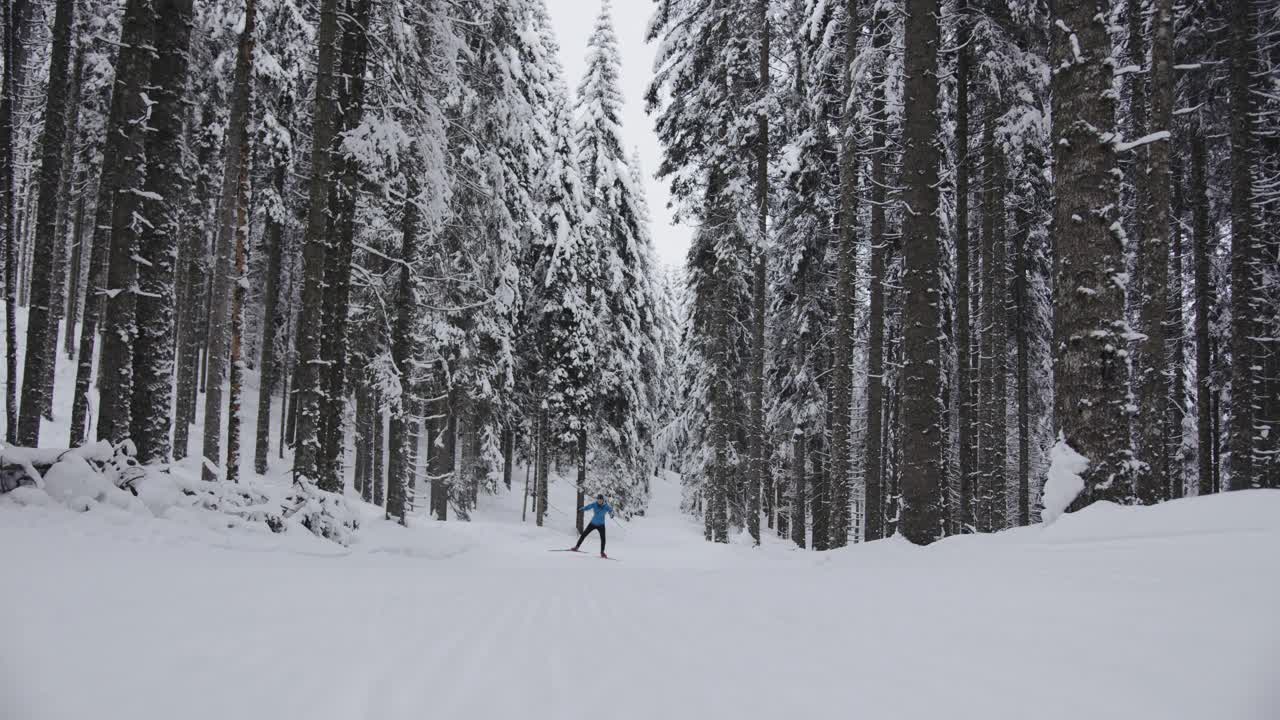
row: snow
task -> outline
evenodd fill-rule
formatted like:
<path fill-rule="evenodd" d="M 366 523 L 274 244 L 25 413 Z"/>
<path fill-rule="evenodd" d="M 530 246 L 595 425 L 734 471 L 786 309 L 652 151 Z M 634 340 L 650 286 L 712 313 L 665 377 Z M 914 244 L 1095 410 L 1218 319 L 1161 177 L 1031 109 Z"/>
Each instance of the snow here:
<path fill-rule="evenodd" d="M 1084 489 L 1082 475 L 1088 468 L 1089 460 L 1071 447 L 1060 434 L 1050 451 L 1050 464 L 1042 494 L 1043 511 L 1042 518 L 1046 524 L 1052 524 L 1065 513 L 1068 507 Z"/>
<path fill-rule="evenodd" d="M 199 460 L 190 456 L 170 476 L 139 479 L 137 496 L 102 485 L 72 452 L 46 474 L 44 489 L 24 486 L 0 497 L 0 574 L 5 580 L 0 629 L 0 719 L 172 720 L 518 718 L 529 720 L 823 717 L 1090 720 L 1274 720 L 1279 714 L 1280 619 L 1271 600 L 1280 595 L 1280 492 L 1259 490 L 1185 499 L 1145 509 L 1098 503 L 1048 524 L 988 535 L 965 535 L 919 549 L 898 538 L 822 553 L 801 551 L 768 533 L 757 550 L 740 535 L 729 546 L 705 543 L 699 522 L 680 512 L 681 480 L 673 474 L 654 479 L 646 516 L 608 525 L 610 561 L 556 551 L 574 541 L 572 469 L 553 475 L 547 527 L 520 522 L 524 468 L 517 468 L 512 490 L 481 496 L 473 522 L 437 522 L 415 513 L 406 528 L 384 520 L 380 510 L 347 496 L 361 526 L 347 546 L 316 537 L 288 517 L 286 532 L 274 533 L 259 518 L 289 496 L 288 461 L 272 457 L 268 476 L 222 492 L 194 497 L 183 491 L 198 486 Z M 1069 504 L 1082 467 L 1062 446 L 1045 496 L 1046 517 Z M 50 443 L 64 442 L 74 365 L 59 360 L 55 419 L 43 429 Z M 253 423 L 248 423 L 244 447 L 253 447 Z"/>
<path fill-rule="evenodd" d="M 678 477 L 656 479 L 649 516 L 609 526 L 609 549 L 622 563 L 551 551 L 573 542 L 572 486 L 554 482 L 547 528 L 520 523 L 520 486 L 482 499 L 474 523 L 441 523 L 415 516 L 407 529 L 384 521 L 366 504 L 361 532 L 349 549 L 310 536 L 201 525 L 183 517 L 146 519 L 104 506 L 85 513 L 0 499 L 1 574 L 13 581 L 0 622 L 0 716 L 38 720 L 57 718 L 485 718 L 822 717 L 1116 719 L 1275 718 L 1280 702 L 1272 673 L 1280 656 L 1280 621 L 1265 600 L 1280 591 L 1280 491 L 1251 491 L 1176 501 L 1149 509 L 1096 505 L 1051 524 L 986 536 L 962 536 L 920 549 L 897 538 L 827 553 L 802 552 L 770 537 L 762 548 L 704 543 L 697 523 L 678 513 Z"/>

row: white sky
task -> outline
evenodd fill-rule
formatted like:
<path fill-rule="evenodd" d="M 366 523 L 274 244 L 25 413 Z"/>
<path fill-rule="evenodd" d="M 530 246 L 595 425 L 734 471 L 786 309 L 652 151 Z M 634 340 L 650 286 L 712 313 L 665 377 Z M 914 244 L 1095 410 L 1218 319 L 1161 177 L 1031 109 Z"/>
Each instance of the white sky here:
<path fill-rule="evenodd" d="M 674 266 L 683 266 L 692 234 L 688 227 L 673 225 L 668 203 L 667 183 L 653 177 L 661 158 L 661 151 L 651 118 L 644 111 L 644 94 L 652 74 L 654 48 L 644 42 L 645 30 L 654 7 L 650 0 L 613 0 L 612 13 L 621 59 L 621 90 L 625 103 L 621 120 L 627 157 L 637 148 L 646 180 L 645 185 L 651 216 L 651 232 L 658 263 Z M 559 43 L 561 59 L 570 91 L 575 91 L 584 72 L 587 43 L 600 9 L 599 0 L 546 0 Z"/>

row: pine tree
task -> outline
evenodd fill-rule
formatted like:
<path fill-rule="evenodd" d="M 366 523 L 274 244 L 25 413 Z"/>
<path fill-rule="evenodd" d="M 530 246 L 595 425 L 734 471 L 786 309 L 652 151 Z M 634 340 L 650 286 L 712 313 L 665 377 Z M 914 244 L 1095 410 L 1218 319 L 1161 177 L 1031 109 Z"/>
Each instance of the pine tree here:
<path fill-rule="evenodd" d="M 1097 3 L 1058 4 L 1052 37 L 1053 107 L 1055 276 L 1054 280 L 1055 410 L 1061 442 L 1089 460 L 1089 466 L 1082 476 L 1086 487 L 1080 502 L 1123 499 L 1129 492 L 1129 459 L 1126 418 L 1124 412 L 1125 365 L 1120 351 L 1124 346 L 1122 231 L 1114 214 L 1119 197 L 1116 168 L 1115 96 L 1110 90 L 1114 65 L 1105 14 Z"/>
<path fill-rule="evenodd" d="M 16 335 L 18 238 L 15 229 L 15 216 L 14 209 L 16 198 L 15 172 L 14 123 L 19 90 L 22 84 L 19 77 L 21 65 L 18 61 L 24 41 L 21 20 L 26 15 L 27 0 L 15 0 L 3 4 L 4 38 L 3 76 L 0 91 L 0 197 L 5 205 L 3 213 L 5 256 L 6 368 L 5 372 L 6 440 L 11 444 L 18 443 L 17 366 L 17 339 Z"/>
<path fill-rule="evenodd" d="M 958 390 L 959 511 L 955 527 L 959 533 L 968 533 L 976 529 L 973 507 L 975 493 L 978 440 L 976 430 L 977 394 L 973 344 L 971 338 L 971 304 L 972 268 L 969 239 L 969 206 L 971 157 L 969 147 L 971 33 L 966 0 L 957 0 L 956 121 L 955 138 L 956 146 L 955 193 L 956 311 L 956 340 L 958 355 L 956 379 Z M 873 377 L 872 384 L 879 385 Z"/>
<path fill-rule="evenodd" d="M 129 270 L 134 267 L 126 248 L 116 248 L 116 202 L 127 194 L 122 189 L 137 186 L 142 137 L 140 124 L 135 121 L 143 114 L 142 88 L 149 78 L 151 57 L 148 50 L 153 34 L 154 15 L 148 2 L 129 0 L 125 6 L 99 176 L 93 236 L 86 287 L 86 303 L 81 329 L 77 371 L 72 413 L 70 445 L 77 445 L 86 439 L 90 382 L 93 371 L 99 321 L 105 318 L 99 384 L 101 402 L 96 434 L 99 439 L 119 440 L 128 428 L 121 417 L 121 402 L 131 400 L 131 390 L 123 386 L 121 374 L 132 370 L 132 353 L 124 354 L 120 332 L 128 332 L 131 313 L 125 307 L 132 293 L 125 292 L 130 283 Z M 113 263 L 122 253 L 125 260 Z M 108 275 L 112 266 L 117 274 Z M 119 241 L 126 242 L 122 231 Z"/>
<path fill-rule="evenodd" d="M 41 247 L 34 255 L 32 274 L 32 292 L 29 307 L 22 401 L 18 419 L 17 442 L 28 447 L 36 447 L 39 443 L 41 419 L 50 403 L 50 388 L 46 383 L 47 368 L 56 361 L 55 344 L 49 342 L 50 335 L 56 337 L 56 319 L 51 318 L 51 308 L 62 299 L 51 296 L 52 264 L 56 245 L 61 239 L 56 236 L 57 194 L 63 169 L 63 148 L 67 131 L 66 116 L 72 28 L 75 0 L 59 0 L 56 4 L 50 65 L 50 77 L 40 143 L 41 153 L 35 243 Z"/>
<path fill-rule="evenodd" d="M 232 165 L 231 153 L 237 154 L 234 164 L 237 173 L 234 195 L 224 198 L 233 204 L 234 239 L 233 262 L 229 270 L 235 272 L 229 279 L 231 287 L 228 371 L 228 413 L 226 453 L 224 466 L 227 480 L 233 483 L 239 482 L 241 448 L 240 437 L 243 394 L 244 354 L 243 347 L 245 295 L 248 282 L 246 270 L 249 227 L 248 210 L 251 181 L 249 119 L 252 114 L 251 74 L 255 48 L 256 0 L 244 0 L 244 22 L 238 45 L 233 89 L 231 127 L 227 137 L 234 138 L 234 145 L 229 142 L 227 148 L 227 165 Z M 210 436 L 206 430 L 206 444 Z M 206 458 L 210 448 L 206 445 Z"/>
<path fill-rule="evenodd" d="M 846 0 L 843 22 L 845 38 L 841 68 L 841 95 L 844 107 L 841 120 L 839 173 L 840 189 L 839 224 L 837 247 L 837 276 L 834 300 L 836 320 L 831 381 L 832 412 L 829 473 L 830 547 L 842 547 L 847 544 L 851 498 L 850 439 L 852 376 L 852 343 L 855 297 L 853 276 L 857 241 L 856 230 L 858 223 L 858 167 L 856 127 L 857 109 L 851 99 L 854 93 L 853 70 L 860 27 L 857 10 L 858 0 Z"/>
<path fill-rule="evenodd" d="M 1168 260 L 1172 252 L 1170 206 L 1171 175 L 1170 168 L 1170 150 L 1173 116 L 1173 49 L 1171 0 L 1157 0 L 1154 18 L 1150 70 L 1151 127 L 1145 137 L 1154 141 L 1139 148 L 1139 173 L 1144 179 L 1142 196 L 1147 203 L 1138 209 L 1146 216 L 1143 235 L 1138 239 L 1141 256 L 1141 331 L 1140 351 L 1134 363 L 1138 377 L 1138 415 L 1142 420 L 1139 431 L 1138 459 L 1141 463 L 1136 481 L 1136 495 L 1139 502 L 1150 504 L 1169 498 L 1174 459 L 1169 438 L 1182 423 L 1176 409 L 1177 384 L 1169 366 L 1170 350 L 1167 335 L 1178 331 L 1169 325 L 1169 285 Z"/>
<path fill-rule="evenodd" d="M 978 531 L 993 532 L 1005 527 L 1007 484 L 1006 454 L 1007 442 L 1007 391 L 1006 302 L 1009 295 L 1006 258 L 1006 167 L 1003 150 L 996 141 L 996 126 L 1002 114 L 994 88 L 988 88 L 984 100 L 983 139 L 981 151 L 983 156 L 982 219 L 981 235 L 982 319 L 980 336 L 979 409 L 980 421 L 976 518 Z"/>
<path fill-rule="evenodd" d="M 323 481 L 322 489 L 335 490 L 332 477 L 321 478 L 318 471 L 321 416 L 322 379 L 318 364 L 321 360 L 322 304 L 324 293 L 324 275 L 328 241 L 328 207 L 333 181 L 338 120 L 337 83 L 339 36 L 337 22 L 337 0 L 321 0 L 320 21 L 317 33 L 318 53 L 315 88 L 315 108 L 312 131 L 311 177 L 303 249 L 303 284 L 297 329 L 297 368 L 294 388 L 296 408 L 294 482 Z"/>
<path fill-rule="evenodd" d="M 1256 23 L 1251 0 L 1226 0 L 1229 68 L 1227 81 L 1229 102 L 1231 263 L 1231 399 L 1229 414 L 1230 490 L 1261 487 L 1261 476 L 1256 472 L 1255 451 L 1255 406 L 1258 394 L 1259 354 L 1256 341 L 1258 327 L 1259 263 L 1260 257 L 1255 216 L 1252 170 L 1255 148 L 1254 107 L 1251 81 Z"/>
<path fill-rule="evenodd" d="M 601 256 L 599 309 L 607 319 L 600 323 L 600 387 L 596 399 L 596 419 L 588 433 L 596 438 L 614 474 L 622 475 L 624 487 L 610 488 L 613 498 L 638 498 L 639 490 L 651 469 L 653 400 L 657 361 L 655 303 L 651 285 L 652 261 L 645 206 L 641 188 L 635 185 L 624 153 L 621 131 L 622 96 L 619 87 L 620 62 L 609 0 L 604 0 L 589 42 L 588 66 L 577 92 L 576 143 L 587 211 L 585 232 Z"/>
<path fill-rule="evenodd" d="M 141 210 L 147 220 L 139 236 L 137 319 L 139 333 L 133 347 L 132 437 L 140 463 L 166 463 L 171 455 L 170 442 L 175 319 L 174 306 L 175 281 L 174 264 L 181 225 L 181 209 L 186 200 L 186 186 L 182 163 L 183 111 L 181 100 L 185 92 L 193 5 L 192 0 L 156 0 L 156 59 L 152 66 L 147 90 L 152 103 L 146 142 L 147 173 Z"/>
<path fill-rule="evenodd" d="M 941 41 L 937 0 L 908 0 L 905 30 L 905 105 L 911 109 L 904 121 L 903 200 L 907 207 L 902 234 L 905 269 L 904 283 L 902 413 L 901 519 L 899 529 L 908 540 L 922 545 L 945 535 L 943 502 L 945 475 L 943 463 L 944 425 L 942 421 L 944 382 L 942 374 L 941 305 L 943 301 L 941 245 L 938 226 L 939 122 L 937 114 L 938 92 L 938 47 Z"/>
<path fill-rule="evenodd" d="M 869 290 L 868 314 L 867 419 L 864 463 L 865 509 L 864 536 L 866 540 L 881 539 L 885 534 L 884 498 L 886 489 L 883 446 L 885 370 L 885 276 L 888 270 L 886 258 L 888 251 L 886 204 L 888 180 L 886 89 L 890 82 L 886 53 L 892 33 L 890 14 L 884 6 L 878 6 L 872 21 L 873 42 L 881 77 L 876 78 L 872 99 L 870 117 L 872 122 L 870 195 L 871 205 L 868 278 Z M 957 66 L 957 138 L 967 137 L 967 103 L 959 100 L 967 91 L 967 44 L 963 41 Z M 960 237 L 962 230 L 967 234 L 967 217 L 960 210 L 967 207 L 967 164 L 963 173 L 957 171 L 957 259 L 959 268 L 968 269 L 968 260 L 961 262 Z M 957 323 L 964 335 L 958 346 L 967 354 L 968 340 L 967 300 L 958 302 Z M 963 298 L 968 286 L 967 277 L 958 282 L 957 295 Z M 972 428 L 965 429 L 961 419 L 961 448 L 965 445 L 965 433 L 972 434 Z M 964 193 L 960 192 L 960 174 L 965 178 Z M 961 388 L 965 386 L 964 376 L 959 376 Z M 957 153 L 960 158 L 968 157 L 966 151 Z M 964 13 L 963 1 L 957 12 Z"/>

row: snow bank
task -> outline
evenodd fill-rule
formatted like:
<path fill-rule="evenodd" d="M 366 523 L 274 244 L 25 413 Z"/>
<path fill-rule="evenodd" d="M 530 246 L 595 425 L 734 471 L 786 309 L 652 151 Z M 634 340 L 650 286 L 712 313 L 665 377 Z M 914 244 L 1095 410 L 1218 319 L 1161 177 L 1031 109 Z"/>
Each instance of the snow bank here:
<path fill-rule="evenodd" d="M 346 546 L 351 543 L 359 526 L 358 515 L 351 503 L 341 495 L 318 490 L 315 486 L 271 485 L 254 478 L 245 483 L 205 482 L 196 471 L 180 466 L 162 469 L 137 466 L 127 443 L 113 449 L 108 443 L 101 442 L 75 449 L 41 449 L 5 448 L 1 457 L 10 465 L 20 465 L 36 485 L 23 485 L 2 496 L 0 502 L 25 507 L 51 508 L 62 507 L 78 512 L 117 511 L 140 520 L 168 519 L 208 528 L 267 530 L 276 534 L 294 527 Z M 112 513 L 117 523 L 123 519 L 118 513 Z"/>
<path fill-rule="evenodd" d="M 1046 482 L 1043 489 L 1043 506 L 1042 519 L 1045 524 L 1051 524 L 1064 514 L 1069 506 L 1084 489 L 1082 475 L 1088 468 L 1089 460 L 1074 450 L 1059 432 L 1059 438 L 1050 451 L 1050 465 Z"/>

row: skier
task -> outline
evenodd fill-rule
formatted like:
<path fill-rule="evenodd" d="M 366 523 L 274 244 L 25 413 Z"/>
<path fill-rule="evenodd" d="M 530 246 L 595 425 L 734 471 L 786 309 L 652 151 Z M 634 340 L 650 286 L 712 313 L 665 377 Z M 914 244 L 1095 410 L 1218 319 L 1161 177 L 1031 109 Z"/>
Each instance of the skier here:
<path fill-rule="evenodd" d="M 605 551 L 606 534 L 605 521 L 606 514 L 612 514 L 613 508 L 604 501 L 604 496 L 600 494 L 596 496 L 595 502 L 582 507 L 581 511 L 591 510 L 593 513 L 590 524 L 585 528 L 572 551 L 578 551 L 582 543 L 593 530 L 598 530 L 600 537 L 600 554 L 601 558 L 607 558 Z"/>

